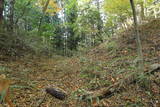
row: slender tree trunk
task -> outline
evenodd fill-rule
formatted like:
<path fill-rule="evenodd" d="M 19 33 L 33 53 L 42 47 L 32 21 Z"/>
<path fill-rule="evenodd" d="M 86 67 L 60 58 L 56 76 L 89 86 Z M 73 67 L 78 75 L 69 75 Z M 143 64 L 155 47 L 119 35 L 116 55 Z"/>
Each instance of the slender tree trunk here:
<path fill-rule="evenodd" d="M 0 0 L 0 28 L 1 30 L 3 19 L 3 12 L 4 4 L 4 0 Z"/>
<path fill-rule="evenodd" d="M 40 18 L 38 28 L 38 34 L 42 35 L 41 34 L 41 29 L 42 21 L 44 16 L 42 15 Z"/>
<path fill-rule="evenodd" d="M 47 0 L 45 5 L 44 6 L 42 10 L 43 14 L 40 19 L 38 29 L 38 34 L 41 35 L 41 27 L 44 16 L 50 1 L 51 0 Z"/>
<path fill-rule="evenodd" d="M 143 71 L 144 66 L 143 61 L 142 47 L 141 40 L 140 39 L 140 35 L 138 30 L 138 26 L 136 12 L 134 2 L 133 0 L 130 0 L 131 7 L 133 12 L 134 23 L 135 31 L 136 41 L 138 54 L 138 58 L 139 70 L 142 71 Z"/>
<path fill-rule="evenodd" d="M 144 20 L 145 18 L 144 10 L 145 12 L 144 6 L 144 2 L 142 2 L 140 3 L 141 9 L 141 19 Z"/>
<path fill-rule="evenodd" d="M 146 4 L 147 6 L 147 1 L 145 0 L 143 0 L 144 13 L 145 18 L 147 15 L 147 9 Z"/>
<path fill-rule="evenodd" d="M 101 33 L 102 35 L 103 22 L 101 18 L 100 7 L 100 1 L 98 0 L 96 2 L 97 8 L 99 13 L 98 14 L 99 16 L 97 17 L 99 17 L 97 26 L 98 32 L 98 36 L 100 41 L 103 42 L 102 36 Z"/>
<path fill-rule="evenodd" d="M 9 6 L 10 4 L 9 9 L 9 13 L 10 11 L 9 16 L 9 26 L 8 30 L 12 32 L 13 32 L 14 24 L 14 8 L 15 0 L 10 0 Z"/>

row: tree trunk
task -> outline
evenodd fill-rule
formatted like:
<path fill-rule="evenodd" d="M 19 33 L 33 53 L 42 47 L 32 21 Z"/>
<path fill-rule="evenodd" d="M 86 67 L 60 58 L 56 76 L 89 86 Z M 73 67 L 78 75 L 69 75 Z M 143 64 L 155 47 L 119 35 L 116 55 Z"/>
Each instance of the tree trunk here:
<path fill-rule="evenodd" d="M 130 0 L 131 7 L 133 12 L 134 24 L 135 32 L 136 40 L 138 55 L 138 63 L 137 61 L 139 68 L 139 69 L 142 73 L 143 71 L 144 66 L 143 61 L 143 57 L 142 50 L 142 46 L 140 38 L 140 35 L 138 29 L 137 17 L 136 14 L 134 2 L 133 0 Z"/>
<path fill-rule="evenodd" d="M 140 3 L 141 9 L 141 19 L 144 20 L 145 18 L 145 16 L 144 11 L 145 11 L 144 7 L 144 3 L 142 2 Z"/>
<path fill-rule="evenodd" d="M 98 0 L 96 2 L 97 8 L 99 13 L 98 14 L 99 16 L 97 17 L 99 17 L 97 26 L 98 32 L 98 37 L 101 42 L 103 42 L 102 36 L 101 33 L 102 35 L 103 22 L 101 18 L 100 7 L 100 1 Z"/>
<path fill-rule="evenodd" d="M 41 35 L 41 28 L 42 22 L 46 12 L 47 8 L 49 4 L 50 0 L 47 0 L 45 5 L 44 6 L 42 10 L 43 14 L 40 19 L 38 27 L 38 34 Z"/>
<path fill-rule="evenodd" d="M 14 24 L 14 8 L 15 0 L 10 0 L 9 13 L 10 11 L 9 18 L 9 25 L 8 30 L 12 32 L 13 32 Z"/>
<path fill-rule="evenodd" d="M 4 4 L 4 0 L 0 0 L 0 27 L 2 25 L 3 17 L 3 10 L 4 6 L 3 8 Z"/>

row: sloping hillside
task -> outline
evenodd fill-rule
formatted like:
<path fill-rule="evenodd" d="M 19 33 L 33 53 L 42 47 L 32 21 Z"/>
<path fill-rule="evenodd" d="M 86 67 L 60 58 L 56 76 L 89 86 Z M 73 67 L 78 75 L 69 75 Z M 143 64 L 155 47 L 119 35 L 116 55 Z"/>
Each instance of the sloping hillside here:
<path fill-rule="evenodd" d="M 114 84 L 119 83 L 119 81 L 125 80 L 125 82 L 130 81 L 129 76 L 133 74 L 136 70 L 137 66 L 137 51 L 133 28 L 131 28 L 126 31 L 119 34 L 118 38 L 113 38 L 111 39 L 107 42 L 93 49 L 89 52 L 85 58 L 88 60 L 92 60 L 84 64 L 85 70 L 85 72 L 89 73 L 90 75 L 94 75 L 98 77 L 99 82 L 92 84 L 89 89 L 94 93 L 99 93 L 91 95 L 92 97 L 96 95 L 96 96 L 100 96 L 102 93 L 103 100 L 101 100 L 100 104 L 110 107 L 115 105 L 119 106 L 120 105 L 129 107 L 134 106 L 143 107 L 141 106 L 148 107 L 159 107 L 160 105 L 160 71 L 159 73 L 160 68 L 158 66 L 157 72 L 151 75 L 142 75 L 138 77 L 134 77 L 138 79 L 136 83 L 132 84 L 128 84 L 122 83 L 122 85 L 124 85 L 122 90 L 117 90 L 119 91 L 111 94 L 114 94 L 110 96 L 106 96 L 104 90 L 106 91 L 111 86 Z M 146 24 L 142 25 L 139 27 L 140 31 L 143 50 L 145 70 L 146 73 L 150 71 L 152 66 L 156 67 L 155 66 L 155 65 L 159 66 L 160 62 L 160 20 L 158 19 L 159 20 L 154 20 Z M 90 78 L 90 82 L 94 82 L 93 81 L 94 78 Z M 114 87 L 117 88 L 122 87 L 120 86 L 118 87 Z M 103 88 L 98 89 L 100 88 L 99 87 L 105 87 Z M 93 67 L 92 69 L 90 68 Z M 96 102 L 95 105 L 97 104 Z"/>

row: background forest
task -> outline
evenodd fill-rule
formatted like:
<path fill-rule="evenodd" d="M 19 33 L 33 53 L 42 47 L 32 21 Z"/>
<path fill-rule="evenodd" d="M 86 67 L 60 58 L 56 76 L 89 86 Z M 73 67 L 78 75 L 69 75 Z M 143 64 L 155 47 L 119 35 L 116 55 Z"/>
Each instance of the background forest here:
<path fill-rule="evenodd" d="M 160 39 L 160 0 L 0 0 L 0 74 L 4 74 L 12 81 L 10 86 L 11 94 L 11 101 L 18 107 L 160 107 L 160 101 Z M 48 94 L 46 95 L 48 87 L 61 88 L 63 91 L 59 93 L 68 95 L 64 102 L 56 99 Z M 0 79 L 0 94 L 2 94 L 1 89 L 3 86 Z M 3 97 L 0 97 L 0 102 L 3 101 Z"/>
<path fill-rule="evenodd" d="M 0 22 L 2 26 L 3 32 L 10 33 L 8 38 L 15 38 L 20 40 L 16 40 L 6 41 L 2 41 L 0 42 L 2 46 L 4 45 L 9 46 L 10 49 L 4 51 L 11 51 L 5 53 L 15 55 L 20 54 L 24 54 L 17 51 L 18 47 L 24 49 L 28 47 L 30 51 L 34 52 L 37 54 L 43 53 L 48 54 L 56 53 L 62 55 L 68 56 L 72 56 L 75 52 L 79 50 L 81 51 L 97 45 L 107 40 L 107 38 L 112 36 L 114 33 L 123 31 L 132 25 L 132 12 L 130 6 L 129 0 L 78 0 L 80 1 L 74 0 L 57 0 L 59 1 L 53 0 L 1 0 Z M 149 16 L 157 17 L 159 13 L 156 9 L 159 7 L 158 1 L 150 0 L 147 1 L 143 0 L 135 0 L 138 11 L 137 13 L 140 21 L 147 21 Z M 17 44 L 16 42 L 22 42 Z M 21 46 L 15 46 L 19 44 Z M 3 36 L 3 34 L 0 35 Z"/>

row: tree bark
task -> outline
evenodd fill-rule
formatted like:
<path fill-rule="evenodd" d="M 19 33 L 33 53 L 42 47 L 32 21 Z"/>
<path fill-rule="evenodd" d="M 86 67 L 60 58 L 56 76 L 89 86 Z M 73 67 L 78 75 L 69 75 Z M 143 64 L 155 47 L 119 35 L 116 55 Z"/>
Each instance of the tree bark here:
<path fill-rule="evenodd" d="M 138 63 L 137 61 L 139 68 L 139 69 L 142 73 L 143 71 L 144 66 L 143 61 L 143 57 L 142 50 L 142 46 L 140 38 L 140 35 L 138 30 L 138 26 L 136 12 L 134 2 L 133 0 L 130 0 L 130 4 L 132 9 L 134 22 L 135 33 L 136 39 L 137 48 L 138 56 Z"/>
<path fill-rule="evenodd" d="M 144 20 L 145 18 L 144 10 L 145 12 L 144 6 L 144 2 L 142 2 L 140 3 L 141 9 L 141 19 Z"/>
<path fill-rule="evenodd" d="M 2 25 L 3 19 L 3 12 L 4 4 L 4 0 L 0 0 L 0 27 Z"/>
<path fill-rule="evenodd" d="M 42 10 L 43 14 L 40 19 L 38 29 L 38 34 L 41 35 L 41 27 L 44 16 L 46 11 L 49 4 L 50 0 L 47 0 L 45 5 Z"/>
<path fill-rule="evenodd" d="M 103 42 L 102 36 L 101 33 L 102 35 L 103 22 L 101 18 L 100 7 L 100 1 L 98 0 L 96 2 L 97 8 L 99 13 L 98 14 L 98 18 L 99 16 L 97 27 L 98 31 L 98 35 L 97 35 L 100 41 Z"/>
<path fill-rule="evenodd" d="M 13 32 L 14 24 L 14 8 L 15 0 L 10 0 L 9 13 L 10 11 L 9 18 L 9 26 L 8 30 L 12 32 Z"/>

